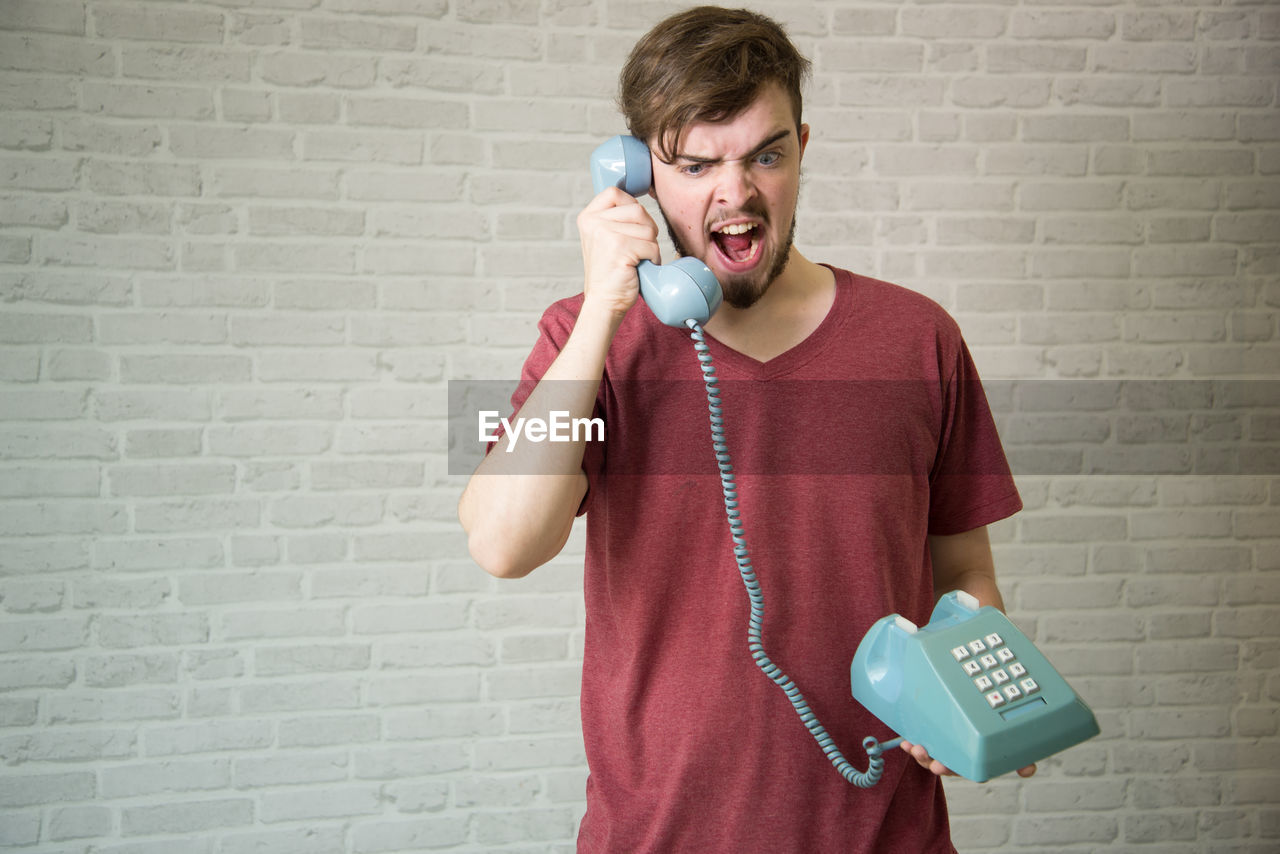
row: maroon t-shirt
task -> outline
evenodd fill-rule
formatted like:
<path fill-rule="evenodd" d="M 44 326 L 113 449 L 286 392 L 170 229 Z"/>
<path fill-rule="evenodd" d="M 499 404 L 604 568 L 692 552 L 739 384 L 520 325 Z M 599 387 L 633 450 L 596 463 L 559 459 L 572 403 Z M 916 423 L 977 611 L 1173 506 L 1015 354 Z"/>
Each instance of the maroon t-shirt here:
<path fill-rule="evenodd" d="M 702 374 L 688 332 L 663 326 L 641 305 L 628 314 L 611 346 L 594 413 L 605 422 L 605 441 L 589 443 L 583 461 L 587 476 L 586 637 L 580 710 L 590 773 L 578 847 L 580 852 L 797 852 L 952 852 L 942 783 L 897 750 L 887 756 L 883 781 L 870 790 L 852 787 L 832 767 L 779 688 L 757 669 L 747 648 L 748 599 L 735 564 L 711 442 Z M 849 666 L 861 637 L 874 621 L 892 612 L 924 625 L 934 602 L 927 534 L 955 534 L 1002 519 L 1021 508 L 976 372 L 955 322 L 934 302 L 898 286 L 836 270 L 836 301 L 819 328 L 797 346 L 763 364 L 709 339 L 722 394 L 726 437 L 734 461 L 747 546 L 765 598 L 764 645 L 771 659 L 794 680 L 848 759 L 864 770 L 863 737 L 889 738 L 893 734 L 850 697 Z M 548 308 L 513 404 L 517 408 L 567 340 L 583 298 L 579 295 Z"/>

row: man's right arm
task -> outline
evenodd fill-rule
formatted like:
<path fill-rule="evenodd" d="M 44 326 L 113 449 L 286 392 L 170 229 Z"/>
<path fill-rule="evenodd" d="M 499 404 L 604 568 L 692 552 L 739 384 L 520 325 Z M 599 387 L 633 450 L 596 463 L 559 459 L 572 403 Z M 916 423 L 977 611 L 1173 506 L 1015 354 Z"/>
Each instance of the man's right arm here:
<path fill-rule="evenodd" d="M 514 442 L 505 434 L 475 471 L 461 497 L 458 511 L 473 559 L 487 572 L 502 578 L 520 578 L 557 555 L 566 542 L 588 485 L 582 466 L 585 438 L 569 442 Z M 578 216 L 585 266 L 584 299 L 572 332 L 557 356 L 520 409 L 520 417 L 550 422 L 552 411 L 567 413 L 569 418 L 591 418 L 608 351 L 622 319 L 639 295 L 635 268 L 640 260 L 658 261 L 657 226 L 638 201 L 614 187 L 599 194 Z"/>
<path fill-rule="evenodd" d="M 486 571 L 501 578 L 521 578 L 559 553 L 568 539 L 573 522 L 587 488 L 587 479 L 582 469 L 585 437 L 569 442 L 511 442 L 511 436 L 504 434 L 478 467 L 461 496 L 458 512 L 473 559 Z M 523 419 L 540 418 L 549 423 L 552 411 L 568 413 L 569 418 L 591 417 L 607 351 L 621 318 L 606 311 L 594 311 L 585 304 L 564 347 L 518 412 Z"/>

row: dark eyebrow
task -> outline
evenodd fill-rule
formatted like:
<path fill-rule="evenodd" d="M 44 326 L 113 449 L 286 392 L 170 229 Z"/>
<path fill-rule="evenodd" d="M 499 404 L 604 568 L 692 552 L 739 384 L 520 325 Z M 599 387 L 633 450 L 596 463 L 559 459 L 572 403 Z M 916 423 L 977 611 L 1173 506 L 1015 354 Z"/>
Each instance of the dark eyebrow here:
<path fill-rule="evenodd" d="M 749 159 L 755 156 L 765 149 L 782 139 L 790 135 L 791 129 L 784 129 L 776 132 L 756 145 L 743 159 Z M 675 159 L 702 164 L 714 164 L 720 162 L 721 158 L 711 158 L 685 154 L 677 154 Z"/>

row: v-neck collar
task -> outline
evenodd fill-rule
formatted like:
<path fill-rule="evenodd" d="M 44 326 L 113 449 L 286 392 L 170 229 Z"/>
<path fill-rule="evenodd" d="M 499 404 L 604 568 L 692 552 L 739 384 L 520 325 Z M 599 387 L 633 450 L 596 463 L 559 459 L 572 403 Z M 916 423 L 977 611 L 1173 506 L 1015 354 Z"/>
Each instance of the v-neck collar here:
<path fill-rule="evenodd" d="M 731 370 L 734 374 L 753 379 L 772 379 L 785 376 L 801 368 L 818 356 L 854 313 L 857 297 L 853 275 L 847 271 L 824 264 L 835 276 L 835 297 L 823 320 L 800 342 L 769 360 L 763 362 L 731 348 L 709 334 L 705 335 L 716 364 Z"/>

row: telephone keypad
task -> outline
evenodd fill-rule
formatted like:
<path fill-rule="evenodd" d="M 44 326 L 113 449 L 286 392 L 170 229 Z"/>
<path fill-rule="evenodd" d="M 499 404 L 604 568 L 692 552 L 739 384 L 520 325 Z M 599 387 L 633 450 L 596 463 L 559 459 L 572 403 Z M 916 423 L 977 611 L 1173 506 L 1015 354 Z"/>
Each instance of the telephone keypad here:
<path fill-rule="evenodd" d="M 1024 698 L 1039 691 L 1039 686 L 1035 679 L 1030 677 L 1025 666 L 1017 660 L 1016 653 L 1006 645 L 1000 634 L 990 633 L 981 638 L 975 638 L 953 647 L 950 651 L 978 691 L 982 693 L 990 707 L 994 709 Z"/>

